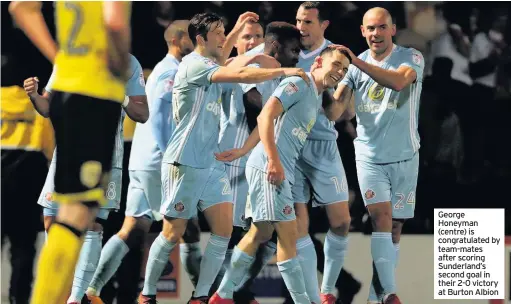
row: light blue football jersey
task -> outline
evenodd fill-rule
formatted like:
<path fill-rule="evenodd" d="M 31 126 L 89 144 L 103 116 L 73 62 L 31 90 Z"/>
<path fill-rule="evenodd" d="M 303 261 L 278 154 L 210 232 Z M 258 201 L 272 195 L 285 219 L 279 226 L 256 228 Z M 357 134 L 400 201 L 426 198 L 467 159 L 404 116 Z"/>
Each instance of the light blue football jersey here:
<path fill-rule="evenodd" d="M 310 73 L 307 74 L 311 80 L 310 86 L 301 78 L 295 76 L 284 78 L 272 95 L 276 97 L 281 101 L 284 111 L 280 117 L 275 122 L 275 140 L 280 160 L 284 168 L 286 178 L 292 185 L 294 182 L 294 175 L 295 165 L 310 132 L 315 123 L 319 109 L 321 106 L 321 99 Z M 266 172 L 268 160 L 262 142 L 259 142 L 252 152 L 247 162 L 247 165 L 260 170 Z"/>
<path fill-rule="evenodd" d="M 335 122 L 331 121 L 326 117 L 322 108 L 321 107 L 316 123 L 310 133 L 308 139 L 315 140 L 337 140 L 338 133 L 334 126 Z M 333 43 L 326 39 L 325 39 L 322 45 L 317 49 L 311 52 L 304 50 L 300 51 L 299 61 L 296 67 L 304 69 L 306 72 L 310 72 L 312 66 L 316 57 L 327 47 Z"/>
<path fill-rule="evenodd" d="M 418 130 L 418 118 L 419 104 L 422 87 L 424 64 L 423 55 L 417 50 L 394 45 L 393 50 L 387 58 L 379 63 L 372 59 L 369 49 L 357 57 L 362 60 L 388 70 L 396 70 L 401 66 L 407 66 L 413 68 L 417 74 L 416 81 L 399 92 L 382 86 L 352 64 L 341 83 L 353 89 L 355 96 L 355 106 L 357 121 L 357 137 L 354 142 L 356 154 L 356 159 L 374 163 L 391 163 L 411 159 L 419 149 L 420 145 Z"/>
<path fill-rule="evenodd" d="M 161 151 L 157 144 L 155 137 L 152 130 L 152 120 L 157 110 L 154 105 L 156 99 L 161 98 L 165 102 L 172 103 L 172 92 L 175 74 L 177 73 L 179 62 L 174 56 L 167 54 L 154 68 L 152 72 L 148 77 L 146 89 L 149 111 L 149 118 L 147 122 L 143 124 L 138 123 L 135 129 L 129 163 L 129 170 L 134 170 L 157 171 L 161 170 L 161 163 L 164 151 Z M 171 114 L 168 118 L 172 122 L 172 108 Z M 170 129 L 170 134 L 173 132 Z"/>
<path fill-rule="evenodd" d="M 142 68 L 139 62 L 134 56 L 130 54 L 130 61 L 131 75 L 129 79 L 126 84 L 126 96 L 136 96 L 145 95 L 145 80 L 144 80 Z M 116 135 L 115 140 L 114 152 L 112 160 L 112 168 L 118 168 L 122 169 L 123 165 L 124 149 L 123 124 L 126 115 L 124 110 L 121 110 L 121 115 L 118 126 Z M 55 78 L 55 72 L 58 67 L 55 65 L 52 74 L 45 88 L 46 91 L 51 92 L 53 83 Z"/>
<path fill-rule="evenodd" d="M 175 128 L 163 158 L 163 163 L 177 163 L 196 168 L 209 168 L 223 165 L 215 159 L 214 153 L 219 152 L 219 144 L 220 118 L 222 110 L 221 94 L 223 89 L 232 88 L 232 85 L 212 83 L 211 78 L 214 72 L 221 68 L 215 62 L 194 52 L 183 58 L 175 78 L 172 100 Z"/>
<path fill-rule="evenodd" d="M 235 148 L 242 148 L 249 135 L 249 129 L 245 109 L 243 102 L 243 91 L 240 85 L 236 84 L 232 89 L 222 91 L 222 107 L 223 109 L 221 117 L 221 124 L 219 138 L 219 145 L 221 152 Z M 248 158 L 248 154 L 242 157 L 237 159 L 229 164 L 231 165 L 244 167 Z"/>

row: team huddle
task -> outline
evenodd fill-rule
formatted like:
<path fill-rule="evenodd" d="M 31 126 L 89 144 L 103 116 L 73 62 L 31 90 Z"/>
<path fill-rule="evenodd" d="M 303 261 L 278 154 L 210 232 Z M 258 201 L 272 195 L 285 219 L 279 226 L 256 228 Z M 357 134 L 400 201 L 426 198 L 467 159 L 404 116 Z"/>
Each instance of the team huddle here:
<path fill-rule="evenodd" d="M 157 283 L 168 264 L 170 252 L 179 244 L 181 261 L 195 288 L 189 304 L 257 303 L 250 289 L 253 279 L 276 254 L 278 268 L 294 303 L 337 304 L 335 285 L 347 253 L 350 222 L 347 179 L 337 145 L 336 120 L 357 118 L 357 136 L 355 143 L 357 173 L 361 192 L 373 224 L 371 247 L 373 275 L 367 303 L 401 304 L 397 294 L 395 268 L 398 263 L 401 228 L 405 220 L 413 217 L 419 160 L 418 113 L 425 59 L 419 51 L 392 44 L 396 28 L 388 11 L 382 8 L 371 8 L 364 16 L 361 29 L 370 49 L 357 56 L 347 47 L 329 42 L 323 35 L 329 24 L 328 11 L 318 2 L 303 2 L 296 13 L 296 25 L 283 22 L 270 22 L 264 29 L 255 13 L 243 13 L 226 38 L 221 17 L 211 13 L 196 14 L 191 20 L 178 20 L 170 24 L 164 34 L 169 53 L 155 66 L 145 85 L 140 62 L 123 46 L 130 41 L 122 36 L 128 25 L 108 15 L 113 8 L 96 3 L 69 2 L 56 4 L 58 30 L 65 32 L 58 38 L 70 42 L 53 57 L 51 48 L 41 49 L 54 64 L 53 74 L 42 95 L 38 95 L 38 77 L 26 79 L 24 86 L 38 112 L 52 119 L 58 144 L 38 203 L 44 207 L 47 242 L 41 255 L 32 303 L 102 303 L 101 290 L 116 272 L 127 252 L 141 247 L 153 221 L 163 220 L 163 229 L 150 248 L 143 287 L 137 303 L 156 303 Z M 99 24 L 89 25 L 87 14 L 104 13 L 106 28 L 102 49 L 109 43 L 115 45 L 119 59 L 96 65 L 115 76 L 90 80 L 96 74 L 76 73 L 76 66 L 89 63 L 75 57 L 90 56 L 82 38 L 69 30 L 70 11 L 85 14 L 81 31 L 98 30 Z M 122 178 L 123 134 L 122 126 L 125 114 L 137 122 L 129 163 L 129 185 L 125 220 L 121 229 L 102 247 L 101 237 L 102 225 L 111 211 L 119 209 Z M 319 286 L 316 251 L 309 235 L 308 203 L 326 210 L 330 227 L 324 243 L 325 265 L 323 280 Z M 197 217 L 200 210 L 211 228 L 211 235 L 203 254 L 198 245 L 200 232 Z M 89 131 L 80 131 L 79 111 L 84 116 L 92 111 L 105 113 L 95 127 L 88 122 Z M 70 138 L 70 132 L 80 133 L 86 140 Z M 58 270 L 50 265 L 61 260 L 66 262 Z M 97 151 L 81 150 L 92 142 Z M 82 89 L 85 86 L 100 86 L 105 89 Z M 236 46 L 237 57 L 228 58 Z M 48 280 L 62 282 L 49 286 Z"/>

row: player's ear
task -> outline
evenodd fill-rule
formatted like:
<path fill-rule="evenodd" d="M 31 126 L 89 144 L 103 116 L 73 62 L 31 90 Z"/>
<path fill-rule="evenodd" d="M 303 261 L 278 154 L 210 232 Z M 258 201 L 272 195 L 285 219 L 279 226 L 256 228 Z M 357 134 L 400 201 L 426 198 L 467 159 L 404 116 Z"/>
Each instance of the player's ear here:
<path fill-rule="evenodd" d="M 365 30 L 363 25 L 361 25 L 360 28 L 362 36 L 365 37 Z"/>
<path fill-rule="evenodd" d="M 196 38 L 197 45 L 205 45 L 205 41 L 204 37 L 200 36 L 202 35 L 197 35 Z"/>
<path fill-rule="evenodd" d="M 330 21 L 328 20 L 324 20 L 326 21 L 321 22 L 321 28 L 324 32 L 326 30 L 330 23 Z"/>
<path fill-rule="evenodd" d="M 323 58 L 321 56 L 317 56 L 315 59 L 314 65 L 315 63 L 317 66 L 317 68 L 321 68 L 323 63 Z"/>
<path fill-rule="evenodd" d="M 392 24 L 391 31 L 392 36 L 395 36 L 396 34 L 396 25 L 394 24 Z"/>

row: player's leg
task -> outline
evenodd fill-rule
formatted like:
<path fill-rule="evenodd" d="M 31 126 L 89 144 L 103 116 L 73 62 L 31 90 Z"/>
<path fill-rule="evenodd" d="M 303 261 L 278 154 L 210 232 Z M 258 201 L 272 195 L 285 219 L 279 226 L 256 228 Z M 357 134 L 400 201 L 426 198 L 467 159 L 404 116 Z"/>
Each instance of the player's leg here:
<path fill-rule="evenodd" d="M 240 241 L 243 236 L 246 225 L 244 214 L 245 213 L 246 199 L 248 189 L 247 185 L 244 192 L 242 188 L 242 184 L 244 181 L 246 186 L 245 169 L 242 167 L 226 165 L 226 169 L 233 196 L 233 229 L 223 265 L 217 277 L 213 288 L 218 287 L 226 271 L 230 264 L 232 253 L 235 246 Z"/>
<path fill-rule="evenodd" d="M 268 214 L 269 208 L 265 188 L 262 182 L 265 177 L 265 173 L 247 166 L 246 173 L 248 186 L 247 207 L 251 207 L 249 214 L 253 221 L 248 231 L 234 248 L 230 264 L 223 278 L 218 290 L 209 301 L 213 304 L 224 303 L 227 299 L 232 300 L 234 291 L 240 287 L 244 279 L 246 281 L 250 268 L 254 262 L 256 254 L 261 245 L 272 237 L 273 228 L 270 223 L 263 220 Z"/>
<path fill-rule="evenodd" d="M 200 266 L 202 258 L 202 253 L 200 247 L 200 234 L 201 232 L 199 224 L 198 218 L 194 218 L 189 220 L 187 224 L 186 230 L 182 238 L 180 246 L 180 260 L 194 287 L 198 286 L 197 285 L 200 272 Z"/>
<path fill-rule="evenodd" d="M 129 171 L 130 181 L 128 188 L 125 216 L 123 224 L 119 232 L 110 238 L 105 245 L 102 251 L 98 266 L 87 291 L 88 298 L 95 303 L 101 303 L 96 297 L 100 296 L 101 290 L 116 272 L 121 264 L 123 259 L 131 249 L 137 250 L 143 245 L 145 237 L 149 231 L 152 223 L 155 219 L 154 212 L 159 212 L 159 208 L 161 203 L 161 175 L 159 171 Z"/>
<path fill-rule="evenodd" d="M 416 198 L 416 189 L 418 176 L 419 160 L 419 156 L 417 153 L 412 159 L 396 163 L 385 165 L 385 169 L 390 177 L 392 188 L 392 240 L 394 247 L 394 269 L 397 268 L 398 263 L 400 246 L 399 246 L 402 228 L 406 219 L 413 218 L 414 214 Z M 383 299 L 389 301 L 385 296 Z M 387 296 L 388 292 L 384 295 Z"/>
<path fill-rule="evenodd" d="M 392 241 L 392 217 L 391 194 L 391 186 L 389 178 L 383 166 L 361 161 L 357 161 L 357 173 L 360 187 L 364 202 L 367 208 L 372 221 L 373 231 L 371 238 L 371 251 L 373 262 L 373 283 L 374 293 L 370 292 L 368 303 L 380 303 L 384 294 L 396 292 L 394 266 L 395 250 Z"/>
<path fill-rule="evenodd" d="M 305 163 L 303 167 L 304 171 L 312 186 L 313 194 L 313 206 L 324 206 L 328 217 L 330 228 L 325 239 L 323 250 L 324 249 L 325 261 L 321 291 L 321 303 L 335 303 L 336 299 L 333 294 L 336 288 L 335 286 L 342 268 L 348 244 L 348 234 L 351 221 L 348 202 L 349 198 L 348 186 L 343 165 L 337 145 L 336 141 L 312 141 L 307 150 L 304 150 Z"/>
<path fill-rule="evenodd" d="M 55 200 L 62 204 L 56 221 L 50 228 L 46 245 L 41 252 L 32 301 L 34 303 L 60 303 L 64 302 L 72 281 L 73 273 L 83 241 L 83 236 L 87 228 L 95 217 L 100 203 L 105 203 L 104 191 L 101 185 L 106 182 L 111 168 L 115 136 L 120 116 L 120 104 L 78 95 L 55 92 L 50 107 L 50 117 L 55 130 L 57 148 L 57 162 L 55 176 Z"/>
<path fill-rule="evenodd" d="M 199 205 L 199 210 L 203 212 L 211 230 L 211 235 L 207 245 L 201 262 L 199 279 L 192 299 L 197 299 L 201 301 L 206 297 L 208 297 L 210 289 L 222 266 L 232 232 L 232 221 L 233 215 L 232 192 L 228 178 L 225 169 L 211 168 L 209 174 L 208 181 L 200 198 Z"/>
<path fill-rule="evenodd" d="M 95 221 L 89 228 L 85 235 L 84 241 L 77 264 L 75 270 L 73 284 L 70 296 L 67 302 L 68 304 L 75 303 L 80 304 L 96 270 L 101 253 L 102 245 L 102 239 L 103 223 L 107 220 L 109 213 L 109 209 L 100 209 Z"/>
<path fill-rule="evenodd" d="M 164 215 L 163 222 L 163 230 L 155 240 L 151 246 L 147 261 L 144 286 L 139 301 L 143 303 L 149 299 L 156 299 L 156 286 L 159 279 L 168 262 L 170 254 L 175 246 L 181 239 L 185 232 L 189 220 L 197 215 L 197 203 L 204 188 L 206 178 L 204 176 L 205 169 L 197 169 L 182 165 L 177 166 L 172 164 L 162 164 L 162 205 L 159 212 Z"/>
<path fill-rule="evenodd" d="M 296 247 L 299 262 L 303 272 L 305 285 L 307 294 L 312 302 L 316 303 L 320 303 L 320 293 L 317 275 L 317 256 L 315 248 L 309 234 L 309 217 L 307 205 L 311 197 L 310 184 L 305 171 L 310 170 L 309 165 L 300 158 L 297 163 L 295 174 L 295 182 L 292 188 L 292 193 L 295 207 L 298 236 Z"/>

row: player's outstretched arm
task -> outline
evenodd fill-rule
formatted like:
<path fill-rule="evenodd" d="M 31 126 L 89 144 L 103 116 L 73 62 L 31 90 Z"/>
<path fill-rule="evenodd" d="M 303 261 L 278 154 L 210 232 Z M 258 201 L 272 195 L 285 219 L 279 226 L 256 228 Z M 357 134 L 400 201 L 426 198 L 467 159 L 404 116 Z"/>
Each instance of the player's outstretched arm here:
<path fill-rule="evenodd" d="M 344 84 L 339 84 L 336 90 L 333 95 L 326 89 L 323 93 L 323 106 L 324 112 L 327 118 L 332 121 L 337 121 L 347 110 L 350 111 L 352 96 L 353 98 L 353 90 Z"/>
<path fill-rule="evenodd" d="M 257 54 L 253 55 L 240 55 L 229 59 L 228 67 L 235 68 L 239 68 L 247 66 L 253 64 L 258 64 L 260 68 L 280 68 L 281 64 L 273 57 L 265 54 Z"/>
<path fill-rule="evenodd" d="M 56 43 L 50 33 L 41 11 L 42 3 L 39 1 L 12 1 L 9 5 L 9 11 L 19 28 L 23 30 L 26 35 L 50 62 L 54 63 L 58 48 Z"/>
<path fill-rule="evenodd" d="M 211 78 L 211 82 L 216 83 L 258 83 L 284 76 L 296 76 L 300 77 L 309 84 L 310 80 L 304 71 L 304 70 L 297 68 L 285 68 L 269 69 L 249 67 L 235 68 L 225 67 L 221 67 L 216 71 L 214 72 Z"/>
<path fill-rule="evenodd" d="M 39 79 L 36 77 L 30 77 L 24 81 L 24 86 L 23 84 L 24 89 L 37 112 L 43 117 L 48 118 L 49 116 L 49 106 L 51 95 L 51 93 L 45 90 L 43 95 L 39 95 L 38 91 L 38 87 Z"/>
<path fill-rule="evenodd" d="M 108 62 L 111 73 L 115 76 L 125 80 L 129 79 L 130 65 L 130 56 L 129 56 L 131 44 L 130 16 L 131 6 L 131 2 L 111 1 L 105 1 L 103 4 L 103 17 L 108 37 Z"/>
<path fill-rule="evenodd" d="M 225 162 L 231 162 L 244 156 L 254 148 L 260 141 L 259 132 L 257 126 L 251 133 L 245 142 L 242 148 L 237 149 L 237 148 L 224 151 L 220 153 L 214 153 L 217 160 Z"/>

